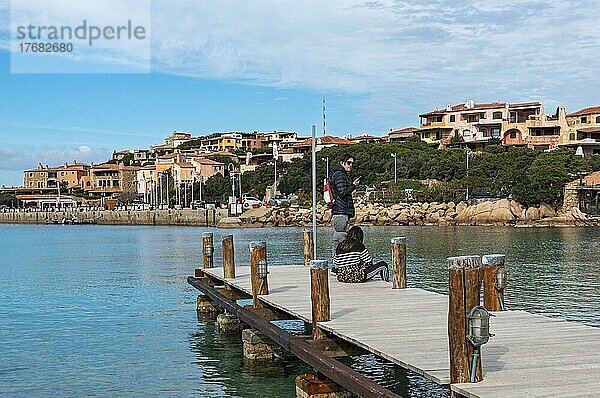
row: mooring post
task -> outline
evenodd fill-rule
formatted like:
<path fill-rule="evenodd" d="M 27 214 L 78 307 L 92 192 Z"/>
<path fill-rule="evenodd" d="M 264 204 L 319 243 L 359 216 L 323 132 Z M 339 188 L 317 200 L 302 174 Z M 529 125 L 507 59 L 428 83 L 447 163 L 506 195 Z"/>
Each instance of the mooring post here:
<path fill-rule="evenodd" d="M 315 259 L 313 257 L 313 235 L 312 231 L 307 230 L 303 230 L 303 245 L 304 261 L 304 265 L 309 267 L 311 260 Z"/>
<path fill-rule="evenodd" d="M 214 252 L 213 237 L 213 233 L 209 232 L 202 233 L 203 251 L 203 268 L 213 268 L 213 256 Z"/>
<path fill-rule="evenodd" d="M 227 235 L 222 238 L 223 264 L 223 268 L 224 278 L 229 279 L 235 278 L 235 261 L 234 248 L 233 235 Z"/>
<path fill-rule="evenodd" d="M 465 383 L 471 381 L 471 366 L 473 359 L 474 348 L 467 340 L 469 319 L 469 314 L 472 308 L 480 304 L 480 286 L 481 258 L 477 256 L 463 256 L 459 257 L 451 257 L 447 259 L 449 271 L 449 298 L 448 325 L 450 368 L 450 383 Z M 481 360 L 477 360 L 475 382 L 482 380 Z"/>
<path fill-rule="evenodd" d="M 406 270 L 406 237 L 395 237 L 391 239 L 392 267 L 392 289 L 403 289 L 407 287 Z"/>
<path fill-rule="evenodd" d="M 328 260 L 310 260 L 311 291 L 312 314 L 313 332 L 313 339 L 316 340 L 322 339 L 326 337 L 324 333 L 319 329 L 318 324 L 319 322 L 328 321 L 330 320 L 330 303 L 328 277 Z"/>
<path fill-rule="evenodd" d="M 484 306 L 488 311 L 499 311 L 504 310 L 504 289 L 506 282 L 505 255 L 499 254 L 492 254 L 482 256 L 483 272 Z"/>
<path fill-rule="evenodd" d="M 256 308 L 262 308 L 263 306 L 258 299 L 258 294 L 265 295 L 269 294 L 267 275 L 268 275 L 266 242 L 250 242 L 250 262 L 251 282 L 253 301 L 253 306 Z"/>

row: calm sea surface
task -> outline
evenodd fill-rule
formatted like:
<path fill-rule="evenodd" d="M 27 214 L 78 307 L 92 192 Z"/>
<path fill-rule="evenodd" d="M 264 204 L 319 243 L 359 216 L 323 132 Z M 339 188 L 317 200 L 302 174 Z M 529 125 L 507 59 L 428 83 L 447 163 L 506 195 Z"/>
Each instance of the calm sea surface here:
<path fill-rule="evenodd" d="M 198 321 L 195 309 L 196 290 L 186 284 L 186 278 L 200 262 L 201 232 L 214 231 L 217 249 L 216 264 L 221 264 L 219 243 L 222 235 L 234 233 L 236 248 L 236 263 L 249 263 L 248 243 L 255 240 L 267 240 L 269 265 L 298 264 L 302 261 L 302 228 L 224 230 L 184 227 L 64 226 L 0 225 L 0 396 L 14 397 L 143 396 L 222 397 L 294 397 L 294 376 L 310 370 L 295 358 L 289 358 L 266 369 L 243 362 L 240 341 L 220 338 L 212 321 Z M 446 256 L 501 253 L 506 254 L 510 272 L 506 303 L 511 309 L 521 309 L 600 327 L 600 229 L 556 229 L 395 227 L 365 227 L 367 245 L 376 259 L 389 259 L 389 238 L 406 235 L 408 242 L 408 285 L 443 293 L 447 291 Z M 370 355 L 347 358 L 346 363 L 406 397 L 447 397 L 449 391 Z M 323 255 L 327 254 L 330 229 L 320 229 L 318 250 Z M 303 325 L 291 322 L 287 328 L 302 330 Z"/>

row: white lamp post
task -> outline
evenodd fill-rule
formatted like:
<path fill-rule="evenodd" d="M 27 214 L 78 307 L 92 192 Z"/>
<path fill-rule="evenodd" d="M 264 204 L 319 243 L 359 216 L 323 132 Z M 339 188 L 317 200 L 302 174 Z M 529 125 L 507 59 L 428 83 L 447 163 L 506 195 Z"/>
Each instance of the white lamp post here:
<path fill-rule="evenodd" d="M 394 182 L 396 185 L 397 181 L 397 155 L 396 153 L 392 153 L 391 156 L 392 157 L 394 158 Z"/>

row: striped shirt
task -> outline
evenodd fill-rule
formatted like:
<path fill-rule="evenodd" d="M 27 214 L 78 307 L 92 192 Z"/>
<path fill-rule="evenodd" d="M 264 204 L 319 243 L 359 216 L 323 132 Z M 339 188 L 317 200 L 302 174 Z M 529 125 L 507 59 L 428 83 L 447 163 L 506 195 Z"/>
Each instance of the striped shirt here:
<path fill-rule="evenodd" d="M 336 253 L 333 259 L 333 263 L 335 268 L 361 264 L 366 265 L 370 265 L 372 262 L 372 258 L 368 251 L 362 242 L 357 241 L 349 251 L 346 251 L 341 248 L 341 244 L 336 250 Z"/>

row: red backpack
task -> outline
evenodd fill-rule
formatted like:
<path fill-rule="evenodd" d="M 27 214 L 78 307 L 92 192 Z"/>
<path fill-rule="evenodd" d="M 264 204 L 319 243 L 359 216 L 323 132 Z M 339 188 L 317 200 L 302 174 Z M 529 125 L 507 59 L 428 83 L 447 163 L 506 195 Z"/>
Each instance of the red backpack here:
<path fill-rule="evenodd" d="M 335 201 L 332 187 L 328 178 L 324 178 L 323 196 L 325 203 L 328 207 L 332 207 L 333 206 Z"/>

